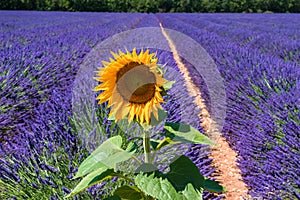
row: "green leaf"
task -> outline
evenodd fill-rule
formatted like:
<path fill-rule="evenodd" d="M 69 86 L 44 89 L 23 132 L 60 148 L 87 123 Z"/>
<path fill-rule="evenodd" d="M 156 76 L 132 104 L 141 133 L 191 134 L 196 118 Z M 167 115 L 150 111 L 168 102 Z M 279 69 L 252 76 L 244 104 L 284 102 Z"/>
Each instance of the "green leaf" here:
<path fill-rule="evenodd" d="M 140 190 L 136 187 L 132 186 L 125 186 L 127 185 L 120 187 L 115 190 L 114 195 L 116 195 L 118 196 L 123 200 L 123 199 L 128 200 L 136 200 L 143 199 L 143 195 L 142 195 Z"/>
<path fill-rule="evenodd" d="M 226 188 L 221 185 L 217 182 L 209 179 L 205 179 L 204 184 L 204 189 L 211 192 L 221 193 L 226 191 Z"/>
<path fill-rule="evenodd" d="M 104 180 L 111 177 L 114 173 L 114 170 L 112 169 L 108 169 L 104 167 L 103 167 L 96 170 L 89 174 L 81 180 L 77 186 L 73 189 L 71 193 L 66 196 L 65 198 L 68 198 L 73 196 L 91 186 L 103 181 Z"/>
<path fill-rule="evenodd" d="M 186 187 L 184 191 L 182 192 L 185 197 L 190 200 L 202 200 L 202 192 L 200 192 L 201 190 L 200 191 L 196 190 L 195 189 L 192 184 L 189 183 Z"/>
<path fill-rule="evenodd" d="M 102 167 L 115 169 L 116 168 L 116 164 L 120 162 L 125 161 L 131 158 L 131 153 L 130 153 L 126 151 L 121 148 L 122 144 L 122 137 L 120 136 L 114 136 L 103 142 L 89 157 L 85 159 L 79 167 L 74 179 L 80 177 L 81 177 L 97 169 L 102 168 Z"/>
<path fill-rule="evenodd" d="M 103 200 L 121 200 L 121 198 L 119 196 L 115 195 L 108 197 Z"/>
<path fill-rule="evenodd" d="M 165 122 L 165 126 L 164 127 L 166 131 L 166 136 L 170 137 L 173 141 L 183 143 L 202 144 L 216 145 L 215 143 L 211 141 L 208 137 L 201 133 L 197 130 L 191 126 L 186 124 L 181 123 L 177 123 Z"/>
<path fill-rule="evenodd" d="M 151 126 L 155 126 L 159 124 L 164 120 L 167 118 L 168 114 L 168 112 L 164 110 L 158 109 L 158 120 L 156 119 L 152 113 L 151 112 L 150 124 Z"/>
<path fill-rule="evenodd" d="M 176 82 L 174 81 L 169 81 L 163 85 L 163 88 L 166 90 L 171 89 L 173 84 Z"/>
<path fill-rule="evenodd" d="M 166 137 L 162 140 L 151 140 L 150 143 L 154 150 L 157 151 L 159 150 L 163 147 L 170 144 L 176 144 L 176 142 L 174 142 L 168 137 Z"/>
<path fill-rule="evenodd" d="M 130 141 L 132 142 L 128 142 L 130 143 L 127 145 L 126 151 L 129 152 L 136 152 L 136 151 L 138 147 L 138 145 L 134 142 Z"/>
<path fill-rule="evenodd" d="M 169 180 L 177 191 L 183 191 L 188 184 L 191 183 L 194 187 L 195 188 L 199 190 L 204 187 L 204 176 L 201 175 L 197 166 L 187 157 L 182 155 L 173 162 L 170 165 L 170 171 L 166 174 L 163 176 Z"/>
<path fill-rule="evenodd" d="M 141 172 L 145 173 L 149 172 L 158 171 L 157 167 L 154 165 L 150 163 L 145 163 L 141 164 L 136 170 L 135 173 L 139 173 Z"/>
<path fill-rule="evenodd" d="M 154 173 L 148 176 L 143 174 L 138 174 L 135 178 L 135 183 L 139 189 L 145 193 L 146 194 L 159 200 L 189 200 L 186 198 L 181 194 L 176 192 L 175 188 L 172 185 L 167 179 L 158 178 L 154 177 Z"/>

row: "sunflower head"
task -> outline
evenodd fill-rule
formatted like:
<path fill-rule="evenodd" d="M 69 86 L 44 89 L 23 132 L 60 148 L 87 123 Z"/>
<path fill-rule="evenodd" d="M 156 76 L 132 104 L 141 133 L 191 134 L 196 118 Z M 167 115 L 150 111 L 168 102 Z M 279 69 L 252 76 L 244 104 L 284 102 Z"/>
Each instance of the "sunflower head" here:
<path fill-rule="evenodd" d="M 142 50 L 138 55 L 135 48 L 132 53 L 128 52 L 124 53 L 119 50 L 118 54 L 111 52 L 114 58 L 110 58 L 110 62 L 102 62 L 105 68 L 100 68 L 95 79 L 101 83 L 93 89 L 96 91 L 103 91 L 97 98 L 99 104 L 106 102 L 108 102 L 108 107 L 112 107 L 109 116 L 114 115 L 116 121 L 127 117 L 129 122 L 134 121 L 134 120 L 142 124 L 150 124 L 151 112 L 157 120 L 158 118 L 158 109 L 162 109 L 160 103 L 164 102 L 161 94 L 163 85 L 168 82 L 162 76 L 158 69 L 157 60 L 154 53 L 150 54 L 148 50 L 144 51 Z"/>

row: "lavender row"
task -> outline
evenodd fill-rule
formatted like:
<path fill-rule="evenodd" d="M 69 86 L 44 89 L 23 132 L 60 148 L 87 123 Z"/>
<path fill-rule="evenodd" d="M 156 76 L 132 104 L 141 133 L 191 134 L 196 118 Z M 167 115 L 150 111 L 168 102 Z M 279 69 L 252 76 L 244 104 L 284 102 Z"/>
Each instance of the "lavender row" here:
<path fill-rule="evenodd" d="M 239 21 L 244 17 L 241 15 L 230 15 L 228 18 L 222 15 L 218 18 L 212 18 L 208 16 L 201 18 L 191 14 L 183 15 L 177 14 L 176 17 L 202 30 L 206 30 L 210 33 L 214 33 L 221 37 L 225 38 L 229 40 L 245 47 L 246 48 L 252 48 L 263 54 L 269 54 L 283 60 L 293 62 L 300 63 L 299 34 L 299 30 L 296 28 L 300 25 L 297 19 L 298 15 L 277 15 L 275 19 L 266 15 L 253 15 L 250 23 L 242 22 Z M 286 28 L 281 27 L 284 23 Z M 231 22 L 235 21 L 235 23 Z"/>
<path fill-rule="evenodd" d="M 185 33 L 201 44 L 213 58 L 226 82 L 227 106 L 228 115 L 226 121 L 223 133 L 233 148 L 238 152 L 240 157 L 239 164 L 244 180 L 248 186 L 252 197 L 261 197 L 265 199 L 292 199 L 299 198 L 299 177 L 294 175 L 299 174 L 299 149 L 300 115 L 299 100 L 300 98 L 299 65 L 293 62 L 286 62 L 269 54 L 262 54 L 256 49 L 242 45 L 220 36 L 216 33 L 194 27 L 181 21 L 172 19 L 166 14 L 160 14 L 159 17 L 165 27 Z M 196 84 L 200 84 L 197 78 L 197 73 L 190 67 L 190 71 Z"/>
<path fill-rule="evenodd" d="M 0 197 L 4 199 L 13 197 L 18 199 L 38 197 L 44 199 L 59 199 L 77 184 L 70 179 L 76 171 L 76 167 L 88 153 L 75 131 L 70 124 L 72 95 L 72 85 L 78 68 L 84 57 L 92 48 L 91 44 L 95 45 L 102 40 L 118 32 L 130 29 L 136 25 L 142 18 L 142 14 L 134 14 L 124 17 L 124 14 L 110 14 L 114 19 L 107 23 L 101 21 L 101 14 L 95 14 L 95 24 L 88 22 L 90 14 L 82 15 L 82 30 L 77 26 L 65 24 L 67 32 L 63 34 L 62 27 L 56 25 L 43 27 L 41 32 L 22 28 L 23 33 L 22 37 L 33 38 L 43 38 L 39 40 L 34 39 L 28 43 L 19 44 L 15 34 L 14 39 L 5 41 L 6 48 L 1 52 L 1 88 L 1 106 L 0 125 L 1 133 L 1 169 L 1 193 Z M 95 188 L 91 188 L 89 192 L 82 194 L 81 198 L 91 199 L 103 194 Z M 57 37 L 45 34 L 57 30 Z M 18 16 L 25 17 L 29 13 L 18 13 Z M 88 28 L 84 28 L 86 23 L 90 24 Z M 20 32 L 15 26 L 15 33 Z M 51 14 L 48 19 L 51 25 Z"/>
<path fill-rule="evenodd" d="M 45 32 L 51 32 L 55 33 L 55 30 L 62 31 L 62 27 L 49 26 L 47 30 L 39 31 L 38 32 L 21 30 L 23 36 L 43 38 L 38 40 L 36 39 L 27 44 L 18 44 L 17 41 L 9 42 L 9 47 L 1 50 L 1 62 L 0 66 L 2 70 L 1 77 L 1 94 L 2 98 L 0 104 L 3 111 L 0 116 L 6 119 L 1 122 L 1 128 L 7 130 L 8 135 L 16 124 L 22 124 L 30 114 L 28 114 L 32 108 L 47 99 L 51 92 L 53 84 L 59 90 L 64 90 L 64 88 L 70 85 L 78 67 L 84 57 L 98 41 L 106 38 L 112 34 L 130 28 L 117 19 L 117 20 L 110 23 L 106 23 L 99 27 L 98 21 L 88 29 L 77 29 L 74 25 L 64 26 L 68 30 L 74 28 L 73 32 L 66 33 L 57 37 L 43 37 Z M 49 21 L 51 21 L 51 17 L 48 17 Z M 23 98 L 26 94 L 27 98 Z M 14 31 L 19 33 L 19 30 Z M 123 18 L 123 16 L 118 17 Z"/>
<path fill-rule="evenodd" d="M 90 23 L 102 23 L 110 21 L 113 19 L 111 13 L 102 13 L 101 15 L 94 13 L 85 13 L 73 12 L 67 13 L 50 11 L 52 12 L 42 11 L 44 12 L 36 11 L 1 11 L 0 15 L 2 20 L 0 26 L 0 30 L 5 32 L 7 31 L 19 29 L 27 30 L 30 29 L 45 28 L 49 26 L 57 26 L 65 24 L 74 24 L 74 28 L 83 26 L 87 27 Z M 126 18 L 126 14 L 116 13 L 114 17 L 118 16 L 118 19 L 121 15 Z"/>
<path fill-rule="evenodd" d="M 226 26 L 231 28 L 238 29 L 243 29 L 251 31 L 249 32 L 261 33 L 265 33 L 269 32 L 275 35 L 286 36 L 292 39 L 297 39 L 299 33 L 298 26 L 299 20 L 296 18 L 300 17 L 296 14 L 294 15 L 274 14 L 276 15 L 260 14 L 250 14 L 252 15 L 246 14 L 243 15 L 239 14 L 213 14 L 215 15 L 209 14 L 201 14 L 200 18 L 198 14 L 173 14 L 174 17 L 185 20 L 187 17 L 192 22 L 202 21 L 202 24 L 198 23 L 198 28 L 209 28 L 214 25 L 220 25 L 220 27 Z"/>
<path fill-rule="evenodd" d="M 1 66 L 1 94 L 2 98 L 0 102 L 1 108 L 0 127 L 4 134 L 1 134 L 1 165 L 0 169 L 2 182 L 0 188 L 4 189 L 0 196 L 2 199 L 11 198 L 21 199 L 28 198 L 59 199 L 73 188 L 77 183 L 70 180 L 76 171 L 79 163 L 88 155 L 90 148 L 96 148 L 82 141 L 80 137 L 82 130 L 75 130 L 72 122 L 71 91 L 78 68 L 86 56 L 97 43 L 116 33 L 136 27 L 154 26 L 158 27 L 157 19 L 140 14 L 125 15 L 121 14 L 80 14 L 80 23 L 76 17 L 66 12 L 66 21 L 62 24 L 51 20 L 55 16 L 37 12 L 32 15 L 27 12 L 9 12 L 4 13 L 11 27 L 5 30 L 3 44 Z M 180 107 L 180 102 L 185 101 L 186 109 L 195 116 L 199 113 L 191 99 L 186 99 L 187 93 L 177 92 L 183 90 L 183 77 L 170 68 L 168 74 L 168 79 L 175 79 L 176 83 L 171 91 L 173 99 L 169 99 L 169 103 L 163 106 L 170 112 L 169 121 L 176 122 L 181 121 L 181 116 L 185 114 Z M 187 153 L 196 163 L 204 175 L 208 176 L 215 170 L 208 165 L 211 161 L 208 157 L 208 148 L 203 146 L 193 146 Z M 103 184 L 92 188 L 77 198 L 100 199 L 113 187 Z M 159 51 L 158 56 L 163 65 L 166 61 L 175 69 L 175 64 L 171 53 Z M 104 128 L 108 134 L 114 134 L 118 132 L 118 127 L 114 124 L 108 123 L 107 119 L 103 116 L 101 123 L 106 124 Z M 32 16 L 29 24 L 31 28 L 24 26 L 19 18 L 25 19 Z M 199 120 L 186 121 L 202 131 L 199 125 Z M 204 197 L 210 198 L 214 195 L 206 193 Z M 93 138 L 93 130 L 89 133 L 89 139 Z M 104 114 L 105 110 L 100 110 L 100 115 Z M 39 16 L 44 17 L 41 23 Z M 117 18 L 111 21 L 106 18 Z M 99 20 L 103 16 L 103 21 Z"/>
<path fill-rule="evenodd" d="M 168 121 L 175 122 L 181 122 L 189 124 L 196 128 L 203 133 L 203 129 L 200 125 L 201 119 L 198 115 L 200 111 L 196 106 L 193 101 L 194 97 L 190 97 L 190 95 L 187 90 L 185 86 L 185 81 L 182 74 L 179 70 L 171 52 L 166 51 L 157 49 L 152 49 L 156 52 L 159 59 L 159 63 L 162 65 L 166 64 L 166 80 L 177 80 L 169 92 L 170 97 L 167 104 L 163 106 L 169 113 Z M 209 156 L 210 148 L 206 145 L 191 145 L 186 149 L 184 153 L 197 165 L 200 171 L 204 176 L 209 177 L 216 171 L 211 165 L 212 160 Z M 137 28 L 154 27 L 158 29 L 157 31 L 161 32 L 159 25 L 159 20 L 156 15 L 150 14 L 141 21 Z M 146 31 L 149 35 L 143 39 L 151 41 L 155 37 L 161 37 L 160 40 L 161 43 L 167 42 L 163 35 L 158 36 L 155 34 L 149 34 L 152 31 Z M 222 195 L 218 197 L 211 193 L 205 191 L 203 195 L 203 199 L 221 199 Z M 180 152 L 180 149 L 175 151 Z"/>

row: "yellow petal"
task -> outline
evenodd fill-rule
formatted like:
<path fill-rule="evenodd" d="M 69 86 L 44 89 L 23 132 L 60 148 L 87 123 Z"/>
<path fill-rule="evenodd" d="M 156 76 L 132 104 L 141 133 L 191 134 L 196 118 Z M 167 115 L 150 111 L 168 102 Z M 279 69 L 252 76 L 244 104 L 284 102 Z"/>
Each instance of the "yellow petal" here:
<path fill-rule="evenodd" d="M 133 59 L 137 59 L 138 57 L 137 58 L 136 48 L 134 48 L 132 54 Z"/>
<path fill-rule="evenodd" d="M 151 123 L 150 122 L 150 109 L 151 103 L 149 102 L 147 102 L 145 106 L 145 114 L 146 118 L 145 119 L 147 124 Z"/>
<path fill-rule="evenodd" d="M 117 54 L 112 51 L 110 51 L 110 52 L 116 60 L 121 56 Z"/>
<path fill-rule="evenodd" d="M 128 120 L 129 120 L 129 123 L 133 121 L 135 113 L 134 110 L 135 110 L 134 107 L 133 108 L 131 104 Z"/>
<path fill-rule="evenodd" d="M 112 63 L 116 61 L 112 58 L 109 58 L 111 64 Z"/>
<path fill-rule="evenodd" d="M 141 62 L 144 54 L 143 51 L 143 50 L 142 48 L 141 51 L 138 57 Z"/>
<path fill-rule="evenodd" d="M 110 65 L 110 63 L 105 61 L 102 61 L 103 66 L 106 67 Z M 104 70 L 105 70 L 105 69 L 104 68 Z"/>
<path fill-rule="evenodd" d="M 128 117 L 128 121 L 130 122 L 135 119 L 141 123 L 145 123 L 149 124 L 151 119 L 150 117 L 152 112 L 156 119 L 158 119 L 158 108 L 162 108 L 160 104 L 164 102 L 162 97 L 160 93 L 161 91 L 160 87 L 167 82 L 160 74 L 158 74 L 156 62 L 158 60 L 155 53 L 150 54 L 148 49 L 146 50 L 142 49 L 138 55 L 135 47 L 131 53 L 127 50 L 125 54 L 119 48 L 118 53 L 111 52 L 113 58 L 109 58 L 109 62 L 102 61 L 102 64 L 106 67 L 102 68 L 99 68 L 97 72 L 96 70 L 97 76 L 93 78 L 97 81 L 102 82 L 92 90 L 97 91 L 103 91 L 96 99 L 101 103 L 108 101 L 107 107 L 111 107 L 110 115 L 115 114 L 116 116 L 116 121 L 117 121 L 123 118 Z M 124 66 L 132 62 L 137 62 L 141 64 L 144 64 L 149 67 L 149 71 L 155 74 L 156 80 L 155 85 L 155 89 L 153 97 L 147 102 L 142 103 L 140 102 L 129 102 L 122 97 L 122 91 L 117 91 L 116 86 L 117 74 Z"/>
<path fill-rule="evenodd" d="M 119 49 L 118 51 L 120 56 L 123 56 L 125 54 Z"/>
<path fill-rule="evenodd" d="M 158 119 L 158 111 L 155 105 L 153 107 L 153 111 L 152 112 L 154 116 L 156 119 L 157 121 Z"/>
<path fill-rule="evenodd" d="M 143 107 L 145 106 L 141 105 L 140 106 L 141 110 L 140 108 L 140 120 L 142 124 L 144 121 L 145 113 L 145 109 Z"/>

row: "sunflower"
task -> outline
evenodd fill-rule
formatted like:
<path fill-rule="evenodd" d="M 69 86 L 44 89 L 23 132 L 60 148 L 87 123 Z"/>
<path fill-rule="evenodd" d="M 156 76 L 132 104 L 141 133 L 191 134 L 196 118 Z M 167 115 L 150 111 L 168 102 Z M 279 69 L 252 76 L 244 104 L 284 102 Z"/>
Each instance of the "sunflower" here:
<path fill-rule="evenodd" d="M 112 107 L 109 116 L 114 115 L 115 120 L 117 121 L 124 118 L 128 118 L 129 123 L 135 120 L 141 124 L 150 124 L 151 112 L 158 121 L 158 109 L 162 109 L 160 103 L 164 102 L 161 94 L 163 85 L 168 82 L 162 76 L 158 69 L 157 60 L 154 53 L 150 54 L 148 50 L 144 51 L 142 50 L 138 55 L 134 47 L 132 53 L 128 52 L 124 53 L 119 50 L 119 54 L 111 53 L 115 59 L 110 58 L 110 62 L 103 61 L 104 68 L 100 68 L 95 79 L 101 83 L 93 89 L 96 91 L 103 91 L 96 99 L 99 100 L 98 105 L 108 101 L 108 107 Z"/>

